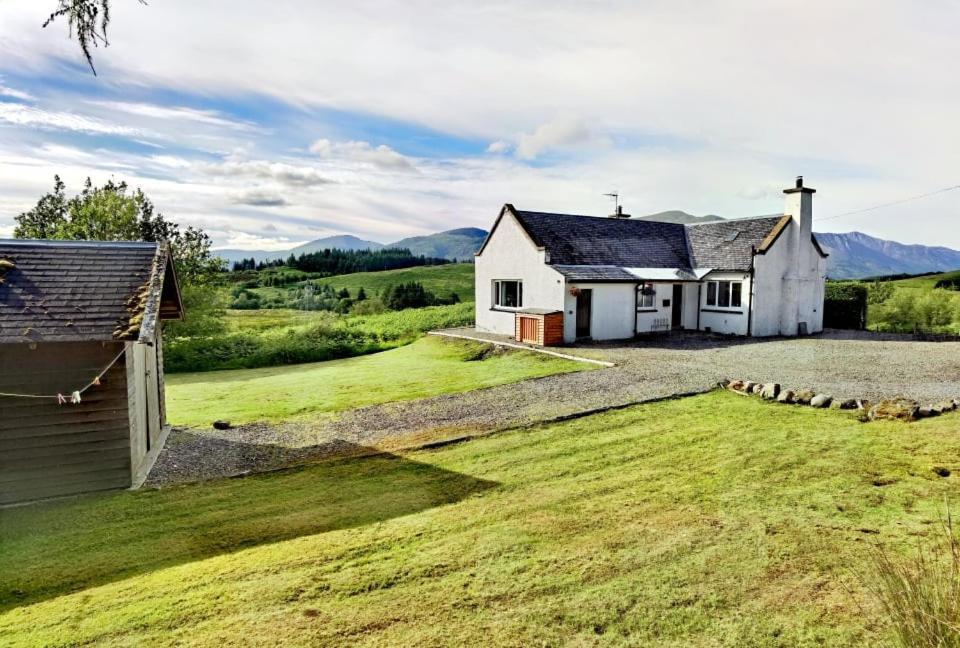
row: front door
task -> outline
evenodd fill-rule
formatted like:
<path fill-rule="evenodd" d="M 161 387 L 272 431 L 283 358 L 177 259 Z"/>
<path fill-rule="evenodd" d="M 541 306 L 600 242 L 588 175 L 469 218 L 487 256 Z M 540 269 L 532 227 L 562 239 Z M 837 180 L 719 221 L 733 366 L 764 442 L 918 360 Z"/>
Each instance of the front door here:
<path fill-rule="evenodd" d="M 683 284 L 673 284 L 672 306 L 672 316 L 671 320 L 672 328 L 677 329 L 682 327 L 682 310 L 683 288 Z"/>
<path fill-rule="evenodd" d="M 588 338 L 591 334 L 592 289 L 582 289 L 577 293 L 576 316 L 576 338 Z"/>

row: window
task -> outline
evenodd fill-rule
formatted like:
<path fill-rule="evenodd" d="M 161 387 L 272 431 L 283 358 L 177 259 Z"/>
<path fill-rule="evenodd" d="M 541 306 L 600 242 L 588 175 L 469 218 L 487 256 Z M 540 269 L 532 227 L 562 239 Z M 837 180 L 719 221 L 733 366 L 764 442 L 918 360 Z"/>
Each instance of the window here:
<path fill-rule="evenodd" d="M 638 309 L 654 309 L 656 292 L 653 284 L 641 284 L 638 286 L 637 305 Z"/>
<path fill-rule="evenodd" d="M 493 283 L 494 301 L 494 306 L 504 308 L 518 308 L 522 307 L 522 282 L 514 280 L 495 280 Z"/>
<path fill-rule="evenodd" d="M 711 281 L 707 283 L 707 291 L 706 306 L 722 308 L 740 308 L 742 305 L 742 281 Z"/>

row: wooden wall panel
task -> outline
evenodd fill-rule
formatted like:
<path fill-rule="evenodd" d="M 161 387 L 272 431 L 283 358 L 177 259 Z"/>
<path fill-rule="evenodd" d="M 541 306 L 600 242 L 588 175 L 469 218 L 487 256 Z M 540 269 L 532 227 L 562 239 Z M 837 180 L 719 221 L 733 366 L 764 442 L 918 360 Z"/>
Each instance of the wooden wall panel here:
<path fill-rule="evenodd" d="M 130 436 L 126 363 L 123 357 L 101 378 L 101 384 L 84 393 L 80 404 L 58 404 L 55 398 L 43 399 L 0 397 L 0 504 L 5 504 L 103 489 L 128 487 L 130 483 Z M 0 345 L 0 392 L 55 394 L 61 391 L 68 399 L 71 391 L 81 388 L 124 349 L 123 343 L 37 343 L 32 350 L 28 344 Z"/>

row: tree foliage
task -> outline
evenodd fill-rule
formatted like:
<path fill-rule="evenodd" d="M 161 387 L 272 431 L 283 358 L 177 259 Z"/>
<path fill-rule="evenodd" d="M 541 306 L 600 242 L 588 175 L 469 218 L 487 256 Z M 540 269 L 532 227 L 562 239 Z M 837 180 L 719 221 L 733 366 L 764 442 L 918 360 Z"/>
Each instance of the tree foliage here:
<path fill-rule="evenodd" d="M 101 46 L 108 47 L 107 29 L 110 19 L 110 0 L 57 0 L 56 8 L 42 24 L 44 29 L 59 19 L 67 20 L 69 38 L 76 36 L 82 52 L 94 75 L 96 75 L 96 70 L 93 64 L 91 49 Z M 139 0 L 140 4 L 146 4 L 145 0 Z"/>
<path fill-rule="evenodd" d="M 208 283 L 221 270 L 222 262 L 210 253 L 211 240 L 204 230 L 190 226 L 182 229 L 177 223 L 167 220 L 140 189 L 130 192 L 127 183 L 110 181 L 97 188 L 88 177 L 81 193 L 70 199 L 66 199 L 65 186 L 59 176 L 55 176 L 53 191 L 42 197 L 34 208 L 16 217 L 15 237 L 41 239 L 169 242 L 180 282 L 192 285 Z"/>

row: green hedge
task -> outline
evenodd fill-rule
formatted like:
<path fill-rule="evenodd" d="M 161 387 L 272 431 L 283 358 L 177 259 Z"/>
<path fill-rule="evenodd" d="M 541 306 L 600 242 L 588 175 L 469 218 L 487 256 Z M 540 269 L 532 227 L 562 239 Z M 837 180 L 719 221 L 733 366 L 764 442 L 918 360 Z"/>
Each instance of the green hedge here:
<path fill-rule="evenodd" d="M 868 290 L 866 286 L 858 283 L 848 283 L 828 282 L 825 291 L 824 318 L 824 326 L 830 328 L 853 329 L 863 329 L 866 325 L 866 321 Z"/>

